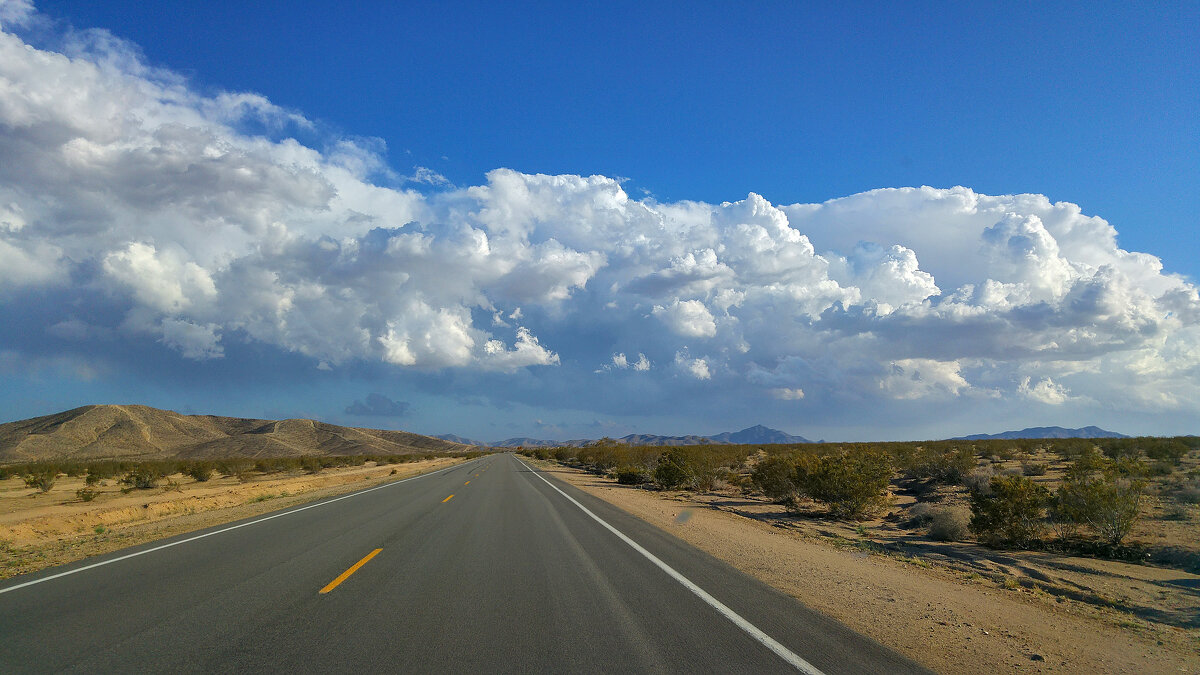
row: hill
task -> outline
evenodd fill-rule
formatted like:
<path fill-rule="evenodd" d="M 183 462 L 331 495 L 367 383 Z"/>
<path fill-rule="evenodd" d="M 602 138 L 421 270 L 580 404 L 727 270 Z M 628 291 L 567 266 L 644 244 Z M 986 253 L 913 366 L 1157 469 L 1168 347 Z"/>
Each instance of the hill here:
<path fill-rule="evenodd" d="M 1036 427 L 1028 428 L 1018 431 L 1007 431 L 995 434 L 979 434 L 960 437 L 951 440 L 1033 439 L 1076 438 L 1128 438 L 1128 436 L 1115 432 L 1108 431 L 1095 426 L 1090 426 L 1074 429 L 1054 426 L 1050 427 Z"/>
<path fill-rule="evenodd" d="M 307 419 L 269 420 L 181 414 L 140 405 L 90 405 L 59 413 L 0 425 L 0 463 L 47 461 L 86 461 L 106 459 L 152 459 L 301 456 L 306 455 L 408 454 L 464 451 L 468 446 L 412 433 L 339 426 Z"/>

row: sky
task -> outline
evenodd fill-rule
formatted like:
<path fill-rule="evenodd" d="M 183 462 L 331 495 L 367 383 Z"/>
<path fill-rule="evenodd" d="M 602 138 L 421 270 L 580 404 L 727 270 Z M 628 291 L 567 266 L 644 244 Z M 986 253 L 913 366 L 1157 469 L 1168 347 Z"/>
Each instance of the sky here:
<path fill-rule="evenodd" d="M 186 412 L 272 418 L 298 417 L 491 441 L 517 436 L 565 439 L 634 433 L 711 434 L 762 424 L 814 439 L 874 440 L 940 438 L 1044 425 L 1097 426 L 1130 434 L 1200 433 L 1200 237 L 1195 236 L 1200 183 L 1200 4 L 881 4 L 729 3 L 416 3 L 0 2 L 0 420 L 14 420 L 92 403 L 139 403 Z"/>

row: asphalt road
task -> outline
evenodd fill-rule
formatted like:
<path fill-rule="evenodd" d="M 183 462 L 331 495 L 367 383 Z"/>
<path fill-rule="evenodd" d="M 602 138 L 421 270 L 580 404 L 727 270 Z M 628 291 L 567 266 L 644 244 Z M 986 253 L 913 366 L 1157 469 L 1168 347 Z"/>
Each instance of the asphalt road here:
<path fill-rule="evenodd" d="M 915 664 L 644 522 L 524 464 L 514 455 L 491 455 L 439 472 L 317 503 L 81 561 L 0 583 L 0 672 L 605 672 L 747 672 L 895 673 L 920 670 Z"/>

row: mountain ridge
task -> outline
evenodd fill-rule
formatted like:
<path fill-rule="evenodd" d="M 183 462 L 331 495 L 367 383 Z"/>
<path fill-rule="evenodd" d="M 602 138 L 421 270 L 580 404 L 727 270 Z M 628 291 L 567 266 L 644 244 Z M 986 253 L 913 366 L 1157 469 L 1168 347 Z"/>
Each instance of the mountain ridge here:
<path fill-rule="evenodd" d="M 711 436 L 691 435 L 673 436 L 646 434 L 630 434 L 614 440 L 623 444 L 649 446 L 667 446 L 721 444 L 771 444 L 812 443 L 807 439 L 761 425 L 757 425 L 735 432 L 725 432 Z M 486 447 L 583 447 L 601 439 L 578 439 L 564 440 L 540 439 L 528 437 L 515 437 L 489 443 L 483 443 L 451 434 L 434 436 L 436 438 Z"/>
<path fill-rule="evenodd" d="M 469 449 L 468 445 L 405 432 L 340 426 L 309 419 L 270 420 L 182 414 L 141 405 L 105 405 L 85 406 L 49 415 L 0 424 L 0 463 L 51 461 L 85 461 L 115 459 L 182 459 L 367 454 L 399 455 L 432 452 L 455 452 Z"/>
<path fill-rule="evenodd" d="M 990 440 L 1076 438 L 1129 438 L 1129 436 L 1094 426 L 1087 426 L 1075 429 L 1070 429 L 1057 426 L 1031 427 L 1016 431 L 1007 431 L 994 434 L 977 434 L 958 437 L 949 440 Z"/>

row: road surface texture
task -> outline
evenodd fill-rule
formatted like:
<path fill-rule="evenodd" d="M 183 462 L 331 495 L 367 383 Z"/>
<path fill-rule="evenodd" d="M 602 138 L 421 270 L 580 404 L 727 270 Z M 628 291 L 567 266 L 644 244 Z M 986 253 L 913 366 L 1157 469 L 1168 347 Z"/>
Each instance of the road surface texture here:
<path fill-rule="evenodd" d="M 512 454 L 487 456 L 437 472 L 245 521 L 188 534 L 0 582 L 0 672 L 546 672 L 746 672 L 896 673 L 921 670 L 915 664 L 673 537 L 531 467 Z"/>

